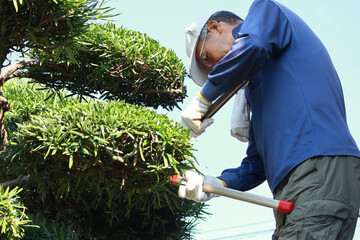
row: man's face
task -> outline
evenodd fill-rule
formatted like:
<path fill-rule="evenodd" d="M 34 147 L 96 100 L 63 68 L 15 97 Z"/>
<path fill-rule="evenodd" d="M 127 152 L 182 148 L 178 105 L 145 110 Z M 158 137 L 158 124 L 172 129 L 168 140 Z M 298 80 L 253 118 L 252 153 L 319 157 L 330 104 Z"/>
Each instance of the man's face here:
<path fill-rule="evenodd" d="M 205 37 L 205 38 L 199 41 L 197 46 L 196 53 L 196 59 L 199 64 L 205 69 L 209 71 L 228 53 L 232 45 L 235 40 L 232 34 L 232 30 L 233 26 L 223 22 L 217 22 L 213 21 L 208 24 L 208 32 Z"/>

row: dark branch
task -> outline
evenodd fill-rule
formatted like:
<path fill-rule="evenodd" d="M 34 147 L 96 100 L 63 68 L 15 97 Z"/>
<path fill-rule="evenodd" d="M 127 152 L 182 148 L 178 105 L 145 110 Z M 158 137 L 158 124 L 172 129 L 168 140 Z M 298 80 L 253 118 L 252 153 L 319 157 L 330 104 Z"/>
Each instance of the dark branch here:
<path fill-rule="evenodd" d="M 30 176 L 31 175 L 28 175 L 24 176 L 20 176 L 17 178 L 16 179 L 1 183 L 0 184 L 4 189 L 8 187 L 11 188 L 15 188 L 16 186 L 20 187 L 24 186 L 29 182 Z"/>
<path fill-rule="evenodd" d="M 8 80 L 14 77 L 18 77 L 21 76 L 21 73 L 17 72 L 18 70 L 23 69 L 29 66 L 33 66 L 38 64 L 39 60 L 37 59 L 22 59 L 15 63 L 9 65 L 5 70 L 1 72 L 0 77 L 0 87 Z"/>

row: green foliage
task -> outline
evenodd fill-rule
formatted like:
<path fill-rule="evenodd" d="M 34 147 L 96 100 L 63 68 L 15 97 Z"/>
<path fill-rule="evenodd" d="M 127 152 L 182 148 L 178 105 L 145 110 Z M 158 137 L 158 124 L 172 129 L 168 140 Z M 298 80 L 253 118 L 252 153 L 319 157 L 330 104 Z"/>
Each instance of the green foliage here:
<path fill-rule="evenodd" d="M 1 185 L 0 188 L 0 239 L 16 239 L 21 238 L 24 234 L 24 228 L 30 221 L 24 212 L 25 212 L 25 207 L 17 200 L 19 199 L 18 195 L 22 190 L 17 187 L 9 191 L 9 187 L 5 190 Z"/>
<path fill-rule="evenodd" d="M 178 123 L 171 121 L 166 117 L 144 107 L 128 104 L 122 101 L 100 102 L 90 101 L 86 103 L 70 98 L 62 101 L 56 96 L 45 102 L 49 94 L 35 91 L 33 85 L 10 83 L 4 90 L 14 108 L 7 114 L 6 123 L 11 127 L 10 142 L 6 151 L 0 157 L 5 160 L 1 166 L 1 181 L 17 176 L 30 174 L 31 184 L 23 190 L 21 200 L 32 214 L 38 213 L 49 221 L 66 221 L 84 238 L 96 237 L 98 239 L 177 239 L 190 238 L 190 231 L 194 226 L 195 221 L 188 218 L 194 216 L 200 218 L 204 213 L 203 204 L 181 199 L 176 194 L 176 187 L 169 184 L 168 179 L 174 172 L 194 167 L 194 159 L 189 132 Z M 21 110 L 24 106 L 28 107 L 26 115 Z M 65 97 L 65 91 L 59 94 Z"/>
<path fill-rule="evenodd" d="M 78 50 L 74 38 L 80 34 L 87 28 L 86 24 L 89 20 L 106 19 L 113 17 L 107 13 L 112 10 L 104 6 L 104 0 L 99 4 L 99 0 L 10 0 L 0 0 L 0 61 L 2 67 L 8 53 L 12 51 L 24 52 L 28 48 L 48 48 L 62 47 L 65 54 L 71 56 Z"/>
<path fill-rule="evenodd" d="M 70 227 L 65 224 L 65 222 L 53 221 L 55 222 L 49 222 L 45 219 L 41 220 L 39 214 L 37 214 L 37 215 L 33 217 L 33 224 L 35 224 L 40 227 L 39 228 L 27 227 L 25 227 L 25 234 L 23 238 L 21 239 L 26 240 L 50 240 L 48 239 L 55 240 L 79 240 L 81 239 L 78 233 L 77 233 Z M 88 240 L 96 240 L 96 238 L 91 238 Z"/>
<path fill-rule="evenodd" d="M 42 60 L 42 65 L 30 68 L 27 76 L 43 84 L 52 89 L 66 89 L 81 96 L 99 97 L 105 100 L 124 100 L 129 103 L 154 107 L 161 106 L 170 110 L 186 97 L 186 92 L 183 86 L 183 80 L 186 72 L 183 64 L 173 51 L 167 49 L 154 40 L 142 33 L 117 27 L 113 24 L 108 23 L 103 25 L 90 25 L 88 30 L 78 38 L 78 44 L 80 49 L 76 55 L 63 55 L 64 49 L 60 48 L 52 49 L 42 49 L 33 52 L 31 57 Z"/>

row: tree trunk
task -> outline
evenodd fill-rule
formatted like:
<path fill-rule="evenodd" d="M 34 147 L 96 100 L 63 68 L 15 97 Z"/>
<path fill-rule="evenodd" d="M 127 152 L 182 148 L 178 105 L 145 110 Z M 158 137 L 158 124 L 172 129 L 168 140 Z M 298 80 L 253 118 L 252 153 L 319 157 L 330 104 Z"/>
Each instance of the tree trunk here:
<path fill-rule="evenodd" d="M 38 59 L 31 59 L 25 60 L 26 59 L 16 62 L 18 63 L 11 64 L 0 73 L 0 87 L 2 87 L 5 82 L 10 79 L 14 77 L 21 77 L 22 73 L 22 72 L 17 70 L 23 69 L 28 66 L 35 65 L 38 63 Z M 5 128 L 4 123 L 4 116 L 6 112 L 10 110 L 11 107 L 9 103 L 1 91 L 0 92 L 0 151 L 4 150 L 4 149 L 6 145 L 8 135 Z M 0 60 L 4 57 L 6 58 L 6 53 L 5 56 L 2 55 L 3 52 L 0 49 Z"/>
<path fill-rule="evenodd" d="M 4 125 L 4 118 L 5 112 L 10 110 L 11 107 L 7 100 L 3 95 L 1 91 L 0 94 L 0 149 L 3 149 L 5 146 L 7 142 L 7 137 L 8 135 Z"/>

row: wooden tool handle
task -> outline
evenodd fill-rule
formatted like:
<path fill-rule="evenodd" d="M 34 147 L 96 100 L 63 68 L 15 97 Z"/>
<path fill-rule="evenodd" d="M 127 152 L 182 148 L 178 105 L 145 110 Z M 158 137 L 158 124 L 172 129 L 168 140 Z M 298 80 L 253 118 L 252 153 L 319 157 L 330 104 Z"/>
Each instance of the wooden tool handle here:
<path fill-rule="evenodd" d="M 208 111 L 207 112 L 203 117 L 201 120 L 202 121 L 207 118 L 211 118 L 226 102 L 244 86 L 249 81 L 245 81 L 239 85 L 235 88 L 227 93 L 224 94 L 220 97 L 210 106 Z"/>

